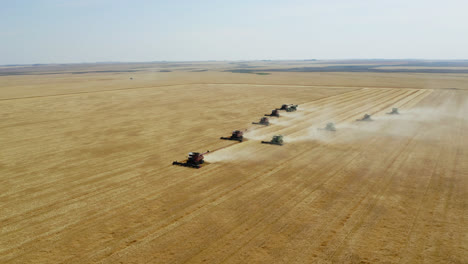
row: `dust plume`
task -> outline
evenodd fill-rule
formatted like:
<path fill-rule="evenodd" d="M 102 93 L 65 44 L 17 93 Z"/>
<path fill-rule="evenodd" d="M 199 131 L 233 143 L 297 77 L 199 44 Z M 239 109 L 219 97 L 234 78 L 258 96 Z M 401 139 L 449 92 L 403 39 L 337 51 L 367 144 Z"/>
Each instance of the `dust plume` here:
<path fill-rule="evenodd" d="M 248 148 L 237 148 L 232 147 L 228 148 L 222 149 L 215 152 L 209 153 L 205 155 L 205 161 L 210 162 L 216 163 L 214 162 L 249 161 L 256 161 L 267 160 L 271 153 L 264 152 L 260 149 Z"/>
<path fill-rule="evenodd" d="M 280 118 L 273 117 L 269 118 L 269 120 L 272 125 L 283 126 L 290 126 L 305 118 L 305 113 L 299 112 L 281 112 L 280 114 Z"/>
<path fill-rule="evenodd" d="M 297 134 L 285 135 L 285 139 L 284 137 L 285 142 L 294 142 L 309 141 L 313 141 L 328 142 L 334 138 L 334 136 L 335 132 L 323 130 L 322 128 L 313 127 L 309 127 L 304 131 L 299 134 Z"/>
<path fill-rule="evenodd" d="M 453 125 L 458 118 L 458 111 L 459 107 L 454 100 L 447 100 L 442 105 L 435 107 L 420 107 L 404 110 L 400 110 L 400 115 L 389 115 L 387 114 L 372 116 L 373 121 L 367 122 L 356 122 L 340 124 L 340 128 L 354 131 L 348 140 L 358 140 L 378 134 L 383 136 L 402 137 L 411 137 L 418 133 L 424 133 L 424 138 L 428 140 L 436 140 L 443 136 L 444 125 Z"/>
<path fill-rule="evenodd" d="M 249 140 L 265 140 L 265 137 L 266 135 L 264 131 L 261 130 L 263 129 L 250 129 L 245 132 L 244 133 L 244 138 L 245 138 Z M 266 133 L 269 134 L 271 133 Z"/>

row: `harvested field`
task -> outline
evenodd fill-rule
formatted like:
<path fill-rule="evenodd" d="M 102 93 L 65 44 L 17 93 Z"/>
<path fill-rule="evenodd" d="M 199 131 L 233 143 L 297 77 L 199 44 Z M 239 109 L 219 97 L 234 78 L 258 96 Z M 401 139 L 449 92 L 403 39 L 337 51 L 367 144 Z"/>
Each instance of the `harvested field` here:
<path fill-rule="evenodd" d="M 372 73 L 273 73 L 266 75 L 218 72 L 168 72 L 108 73 L 106 68 L 92 70 L 98 73 L 7 76 L 0 77 L 0 263 L 379 263 L 468 263 L 467 217 L 468 167 L 468 98 L 467 75 Z M 208 164 L 199 170 L 171 165 L 172 161 L 184 159 L 189 151 L 218 150 L 204 156 Z M 267 128 L 250 124 L 283 103 L 299 104 L 298 112 L 284 113 Z M 232 130 L 247 128 L 246 141 L 241 143 L 219 140 L 219 136 L 229 136 Z M 277 134 L 284 135 L 285 144 L 281 146 L 259 144 Z M 329 122 L 335 122 L 337 132 L 319 131 Z M 371 114 L 374 122 L 357 122 L 365 113 Z M 393 107 L 399 107 L 400 115 L 386 115 Z"/>

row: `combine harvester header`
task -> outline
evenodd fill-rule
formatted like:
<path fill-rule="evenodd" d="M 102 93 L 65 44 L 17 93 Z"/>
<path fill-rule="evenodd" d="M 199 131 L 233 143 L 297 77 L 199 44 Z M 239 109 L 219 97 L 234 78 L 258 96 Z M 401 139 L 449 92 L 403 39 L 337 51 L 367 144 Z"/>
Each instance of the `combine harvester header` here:
<path fill-rule="evenodd" d="M 280 116 L 279 113 L 278 109 L 273 109 L 275 110 L 272 110 L 271 114 L 265 114 L 265 116 L 279 117 Z"/>
<path fill-rule="evenodd" d="M 231 133 L 233 134 L 229 137 L 222 137 L 219 139 L 228 140 L 232 140 L 242 142 L 243 140 L 243 134 L 244 132 L 239 130 L 235 130 Z"/>
<path fill-rule="evenodd" d="M 252 124 L 263 125 L 268 126 L 270 125 L 269 120 L 267 117 L 262 117 L 259 122 L 252 122 Z"/>
<path fill-rule="evenodd" d="M 261 141 L 261 143 L 265 144 L 269 144 L 282 146 L 283 144 L 283 136 L 281 135 L 277 135 L 273 136 L 273 137 L 271 141 Z"/>

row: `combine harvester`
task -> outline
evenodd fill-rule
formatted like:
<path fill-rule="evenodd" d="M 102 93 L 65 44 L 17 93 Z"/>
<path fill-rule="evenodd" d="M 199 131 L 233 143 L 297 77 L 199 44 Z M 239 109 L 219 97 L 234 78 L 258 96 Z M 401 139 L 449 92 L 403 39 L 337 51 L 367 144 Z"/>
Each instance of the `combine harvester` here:
<path fill-rule="evenodd" d="M 243 131 L 237 130 L 235 130 L 231 133 L 233 134 L 229 137 L 222 137 L 219 139 L 228 140 L 232 140 L 242 142 L 243 140 Z"/>
<path fill-rule="evenodd" d="M 263 125 L 268 126 L 270 125 L 269 120 L 267 117 L 262 117 L 259 122 L 252 122 L 252 124 Z"/>
<path fill-rule="evenodd" d="M 297 109 L 298 105 L 288 104 L 290 105 L 286 104 L 284 104 L 281 106 L 282 107 L 276 110 L 285 110 L 287 112 L 292 112 L 297 111 Z"/>
<path fill-rule="evenodd" d="M 265 144 L 269 144 L 282 146 L 283 144 L 283 136 L 281 135 L 277 135 L 273 136 L 273 137 L 271 141 L 261 141 L 261 143 Z"/>
<path fill-rule="evenodd" d="M 271 114 L 265 114 L 265 116 L 280 117 L 279 112 L 277 109 L 273 109 L 275 110 L 272 110 Z"/>
<path fill-rule="evenodd" d="M 372 120 L 371 115 L 367 114 L 366 114 L 362 117 L 364 118 L 358 119 L 355 120 L 357 121 L 373 121 L 373 118 Z"/>
<path fill-rule="evenodd" d="M 386 114 L 393 115 L 399 115 L 400 114 L 398 110 L 398 108 L 392 108 L 392 111 Z"/>
<path fill-rule="evenodd" d="M 175 165 L 187 167 L 199 169 L 205 162 L 204 159 L 204 155 L 210 152 L 211 151 L 208 151 L 204 153 L 192 152 L 191 151 L 188 155 L 188 159 L 186 161 L 182 162 L 175 161 L 171 164 L 174 165 Z"/>
<path fill-rule="evenodd" d="M 331 131 L 333 132 L 336 131 L 336 128 L 334 123 L 332 122 L 328 123 L 327 123 L 325 127 L 326 128 L 318 128 L 318 130 L 322 130 Z"/>

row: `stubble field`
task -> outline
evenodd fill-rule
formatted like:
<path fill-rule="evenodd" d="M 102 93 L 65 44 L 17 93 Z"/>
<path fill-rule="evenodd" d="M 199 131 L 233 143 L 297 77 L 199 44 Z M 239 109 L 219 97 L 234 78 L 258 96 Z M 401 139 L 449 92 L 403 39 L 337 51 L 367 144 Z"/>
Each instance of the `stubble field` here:
<path fill-rule="evenodd" d="M 315 73 L 277 72 L 265 75 L 213 71 L 220 65 L 211 66 L 211 70 L 201 72 L 175 71 L 104 72 L 14 75 L 0 76 L 0 263 L 467 263 L 468 249 L 467 229 L 468 153 L 468 74 L 346 73 Z M 198 170 L 170 165 L 172 161 L 184 159 L 189 151 L 215 150 L 204 157 L 209 164 Z M 285 113 L 266 128 L 250 124 L 284 103 L 300 104 L 297 112 Z M 245 143 L 219 140 L 235 129 L 247 129 Z M 278 133 L 284 135 L 285 144 L 281 146 L 260 144 Z M 336 123 L 337 132 L 317 130 L 332 121 Z M 372 114 L 374 122 L 354 122 L 366 113 Z M 399 107 L 401 116 L 386 115 L 393 107 Z"/>

